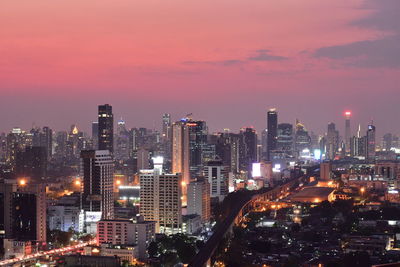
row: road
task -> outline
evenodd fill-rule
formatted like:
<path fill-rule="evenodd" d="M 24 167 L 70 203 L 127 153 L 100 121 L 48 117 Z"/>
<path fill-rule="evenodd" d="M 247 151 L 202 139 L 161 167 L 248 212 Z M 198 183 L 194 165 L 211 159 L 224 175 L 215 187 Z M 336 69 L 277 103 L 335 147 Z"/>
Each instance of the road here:
<path fill-rule="evenodd" d="M 258 196 L 272 192 L 276 192 L 280 193 L 283 188 L 288 189 L 292 183 L 299 180 L 301 178 L 298 178 L 273 188 L 256 191 L 248 191 L 248 194 L 237 192 L 233 194 L 237 194 L 236 198 L 229 199 L 230 204 L 228 213 L 221 223 L 218 224 L 213 234 L 210 238 L 195 257 L 189 265 L 189 267 L 202 267 L 206 266 L 207 261 L 211 258 L 218 246 L 221 241 L 232 225 L 242 209 L 247 205 L 250 201 Z"/>
<path fill-rule="evenodd" d="M 63 253 L 69 252 L 80 249 L 89 245 L 93 245 L 97 243 L 96 239 L 91 241 L 82 243 L 75 245 L 52 250 L 39 252 L 35 254 L 29 255 L 28 255 L 24 257 L 17 258 L 0 261 L 0 266 L 12 265 L 17 263 L 34 260 L 34 259 L 50 255 L 55 255 Z"/>

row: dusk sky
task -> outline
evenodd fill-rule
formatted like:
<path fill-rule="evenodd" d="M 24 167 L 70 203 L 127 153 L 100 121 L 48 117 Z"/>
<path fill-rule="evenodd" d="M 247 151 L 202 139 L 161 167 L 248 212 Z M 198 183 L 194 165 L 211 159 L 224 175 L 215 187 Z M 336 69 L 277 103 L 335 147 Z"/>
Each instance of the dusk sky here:
<path fill-rule="evenodd" d="M 162 113 L 169 112 L 176 120 L 188 113 L 193 113 L 195 119 L 205 119 L 213 132 L 228 127 L 234 132 L 243 126 L 253 126 L 259 130 L 266 126 L 267 108 L 276 107 L 279 113 L 279 122 L 294 122 L 297 117 L 310 129 L 318 133 L 325 133 L 328 121 L 336 122 L 341 133 L 344 126 L 343 112 L 347 109 L 353 110 L 353 133 L 359 122 L 365 129 L 368 122 L 373 118 L 379 136 L 387 132 L 400 133 L 399 113 L 400 105 L 400 0 L 206 0 L 198 1 L 176 0 L 20 0 L 3 0 L 0 4 L 0 131 L 7 131 L 16 126 L 28 129 L 34 124 L 38 126 L 47 125 L 57 130 L 68 129 L 74 122 L 83 130 L 89 130 L 91 122 L 96 119 L 97 105 L 107 103 L 113 105 L 115 118 L 123 117 L 129 127 L 160 127 Z"/>

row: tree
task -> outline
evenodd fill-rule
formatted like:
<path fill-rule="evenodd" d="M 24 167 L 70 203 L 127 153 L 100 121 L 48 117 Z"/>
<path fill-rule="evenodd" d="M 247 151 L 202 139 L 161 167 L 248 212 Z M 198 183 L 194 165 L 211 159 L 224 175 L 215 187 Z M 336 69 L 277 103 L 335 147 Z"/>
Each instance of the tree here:
<path fill-rule="evenodd" d="M 154 242 L 154 241 L 150 243 L 148 249 L 148 253 L 151 258 L 156 257 L 158 253 L 159 246 L 158 246 L 157 242 Z"/>

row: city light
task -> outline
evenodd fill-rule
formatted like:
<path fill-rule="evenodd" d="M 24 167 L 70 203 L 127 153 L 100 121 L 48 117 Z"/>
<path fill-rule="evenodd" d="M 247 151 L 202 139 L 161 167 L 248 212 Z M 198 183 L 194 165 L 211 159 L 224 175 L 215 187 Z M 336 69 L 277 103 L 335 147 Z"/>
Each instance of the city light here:
<path fill-rule="evenodd" d="M 24 179 L 20 179 L 19 181 L 19 185 L 21 186 L 25 186 L 27 183 L 28 182 Z"/>

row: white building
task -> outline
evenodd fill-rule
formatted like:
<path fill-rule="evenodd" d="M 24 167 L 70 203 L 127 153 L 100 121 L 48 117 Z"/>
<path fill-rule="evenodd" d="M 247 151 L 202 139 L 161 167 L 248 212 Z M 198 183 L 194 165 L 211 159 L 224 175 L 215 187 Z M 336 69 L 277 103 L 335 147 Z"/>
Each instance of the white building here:
<path fill-rule="evenodd" d="M 163 174 L 159 162 L 154 170 L 141 170 L 139 174 L 140 186 L 140 215 L 143 216 L 146 221 L 156 221 L 156 232 L 158 233 L 173 234 L 181 232 L 182 217 L 181 202 L 182 193 L 181 182 L 182 182 L 180 174 Z"/>
<path fill-rule="evenodd" d="M 196 214 L 201 216 L 203 224 L 210 221 L 211 212 L 210 201 L 210 185 L 207 180 L 198 180 L 196 181 L 192 181 L 188 186 L 188 199 L 187 214 Z"/>
<path fill-rule="evenodd" d="M 58 205 L 56 206 L 52 206 L 48 207 L 48 221 L 50 230 L 58 230 L 67 232 L 71 229 L 78 232 L 79 230 L 79 217 L 80 211 L 79 207 L 73 206 L 62 206 Z"/>
<path fill-rule="evenodd" d="M 212 198 L 218 198 L 221 202 L 229 192 L 229 168 L 222 165 L 222 161 L 218 160 L 213 161 L 209 161 L 204 168 L 204 175 L 210 185 L 210 193 Z"/>

